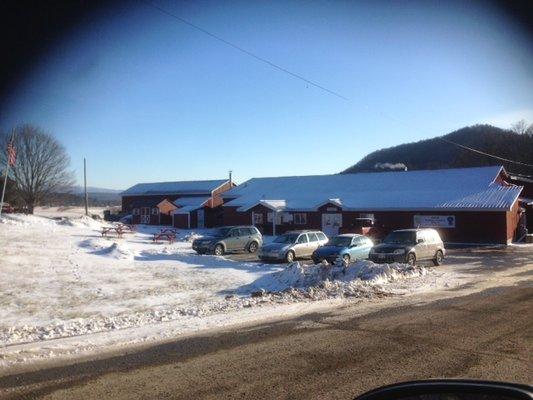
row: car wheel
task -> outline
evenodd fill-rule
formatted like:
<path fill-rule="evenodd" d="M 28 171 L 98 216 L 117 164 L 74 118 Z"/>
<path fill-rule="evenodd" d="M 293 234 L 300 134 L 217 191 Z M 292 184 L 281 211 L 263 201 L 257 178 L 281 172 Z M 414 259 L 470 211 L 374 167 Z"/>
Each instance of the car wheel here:
<path fill-rule="evenodd" d="M 248 247 L 248 252 L 251 253 L 255 253 L 257 251 L 258 247 L 258 246 L 257 242 L 253 241 L 255 242 L 251 242 Z"/>
<path fill-rule="evenodd" d="M 217 244 L 214 248 L 214 255 L 218 256 L 222 256 L 224 253 L 224 249 L 222 245 L 221 244 Z"/>
<path fill-rule="evenodd" d="M 292 263 L 294 261 L 295 255 L 293 251 L 288 251 L 285 257 L 285 261 L 288 263 Z"/>
<path fill-rule="evenodd" d="M 443 252 L 440 250 L 438 250 L 433 261 L 434 265 L 437 266 L 441 265 L 443 261 L 444 257 Z"/>
<path fill-rule="evenodd" d="M 346 264 L 349 264 L 351 259 L 350 260 L 350 255 L 348 254 L 344 254 L 342 258 L 343 258 L 343 262 Z"/>
<path fill-rule="evenodd" d="M 406 262 L 411 266 L 415 266 L 416 264 L 416 255 L 414 253 L 410 253 L 407 255 Z"/>

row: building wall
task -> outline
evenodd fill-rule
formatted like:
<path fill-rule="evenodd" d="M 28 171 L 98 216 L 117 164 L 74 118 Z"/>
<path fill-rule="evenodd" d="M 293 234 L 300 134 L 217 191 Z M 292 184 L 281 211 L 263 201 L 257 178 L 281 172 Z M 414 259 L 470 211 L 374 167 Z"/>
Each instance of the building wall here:
<path fill-rule="evenodd" d="M 187 229 L 188 227 L 188 215 L 186 214 L 174 214 L 173 217 L 173 227 L 183 229 Z"/>
<path fill-rule="evenodd" d="M 507 233 L 506 237 L 507 243 L 511 243 L 513 240 L 517 239 L 524 234 L 525 226 L 521 228 L 520 224 L 526 225 L 526 221 L 525 210 L 519 207 L 519 203 L 516 202 L 511 211 L 506 213 L 506 219 Z"/>
<path fill-rule="evenodd" d="M 158 225 L 160 220 L 159 213 L 155 214 L 154 215 L 152 211 L 154 208 L 157 209 L 157 207 L 140 207 L 140 214 L 134 215 L 136 214 L 132 214 L 132 224 L 141 224 Z M 148 216 L 148 220 L 143 219 L 144 216 Z"/>
<path fill-rule="evenodd" d="M 209 196 L 212 194 L 209 192 L 205 193 L 186 195 L 163 195 L 129 196 L 122 196 L 122 211 L 126 213 L 130 213 L 133 207 L 133 203 L 138 202 L 144 202 L 156 205 L 165 199 L 167 199 L 172 202 L 180 198 L 196 197 L 201 196 Z"/>
<path fill-rule="evenodd" d="M 375 231 L 382 237 L 391 231 L 397 229 L 414 228 L 414 215 L 440 215 L 447 216 L 452 214 L 455 218 L 455 228 L 436 228 L 445 242 L 464 243 L 494 243 L 507 244 L 509 240 L 513 238 L 518 222 L 518 206 L 516 203 L 511 212 L 454 212 L 450 211 L 434 212 L 399 212 L 343 211 L 332 205 L 326 205 L 320 208 L 319 211 L 307 212 L 307 224 L 299 225 L 293 222 L 285 223 L 276 226 L 276 235 L 289 230 L 308 229 L 322 229 L 322 213 L 342 213 L 342 223 L 341 232 L 346 233 L 350 232 L 359 233 L 360 229 L 356 223 L 356 218 L 360 218 L 362 214 L 374 214 L 375 222 Z M 238 212 L 235 207 L 224 207 L 224 225 L 252 224 L 252 212 L 262 214 L 264 223 L 256 225 L 263 234 L 272 234 L 272 223 L 267 221 L 267 213 L 272 212 L 261 204 L 246 212 Z"/>

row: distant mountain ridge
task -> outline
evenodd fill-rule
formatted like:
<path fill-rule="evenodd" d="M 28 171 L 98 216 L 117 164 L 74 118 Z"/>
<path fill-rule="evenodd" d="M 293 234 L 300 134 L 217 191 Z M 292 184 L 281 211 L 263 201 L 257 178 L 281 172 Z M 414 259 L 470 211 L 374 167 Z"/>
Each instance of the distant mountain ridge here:
<path fill-rule="evenodd" d="M 402 163 L 408 170 L 439 169 L 486 166 L 491 165 L 503 165 L 508 172 L 527 175 L 533 175 L 533 168 L 500 160 L 464 149 L 442 140 L 447 140 L 487 153 L 511 160 L 533 165 L 533 135 L 520 134 L 488 125 L 475 125 L 460 129 L 443 136 L 395 146 L 375 151 L 366 156 L 354 165 L 346 169 L 341 173 L 370 172 L 383 171 L 383 165 L 392 165 L 398 170 Z"/>
<path fill-rule="evenodd" d="M 88 193 L 109 193 L 118 194 L 118 193 L 122 192 L 122 190 L 112 189 L 103 188 L 88 186 L 87 189 Z M 70 188 L 70 193 L 81 194 L 85 193 L 84 192 L 84 187 L 80 185 L 77 185 Z"/>

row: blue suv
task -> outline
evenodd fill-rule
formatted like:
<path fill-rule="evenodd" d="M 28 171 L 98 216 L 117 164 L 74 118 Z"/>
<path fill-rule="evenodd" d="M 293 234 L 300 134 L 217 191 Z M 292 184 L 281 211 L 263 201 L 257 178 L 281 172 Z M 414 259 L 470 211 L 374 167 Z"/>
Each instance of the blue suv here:
<path fill-rule="evenodd" d="M 358 259 L 367 259 L 370 251 L 374 244 L 370 239 L 362 235 L 356 234 L 342 234 L 331 238 L 324 246 L 323 246 L 314 251 L 312 258 L 316 265 L 324 260 L 331 264 L 335 263 L 341 259 L 346 263 L 352 262 Z"/>

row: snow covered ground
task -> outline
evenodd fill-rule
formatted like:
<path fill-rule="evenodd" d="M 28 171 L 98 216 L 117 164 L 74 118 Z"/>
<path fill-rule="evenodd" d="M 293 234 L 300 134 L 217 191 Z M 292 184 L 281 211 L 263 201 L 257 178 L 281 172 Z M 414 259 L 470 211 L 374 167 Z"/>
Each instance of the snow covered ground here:
<path fill-rule="evenodd" d="M 222 257 L 196 255 L 191 248 L 190 238 L 206 232 L 181 231 L 173 244 L 152 242 L 152 234 L 160 228 L 140 226 L 138 231 L 121 239 L 115 237 L 103 238 L 100 234 L 101 227 L 109 224 L 76 214 L 61 219 L 10 214 L 0 217 L 0 369 L 19 363 L 66 353 L 75 354 L 93 350 L 101 345 L 132 343 L 191 332 L 201 329 L 291 312 L 310 302 L 323 301 L 344 301 L 348 298 L 368 298 L 388 292 L 426 290 L 436 283 L 425 268 L 402 265 L 378 265 L 368 262 L 353 263 L 346 270 L 342 267 L 265 264 L 257 262 L 238 262 Z"/>

